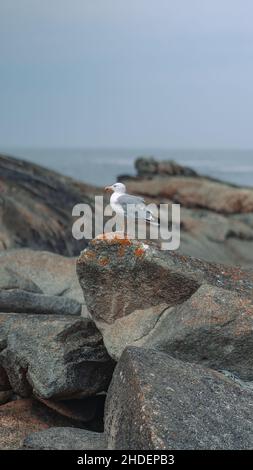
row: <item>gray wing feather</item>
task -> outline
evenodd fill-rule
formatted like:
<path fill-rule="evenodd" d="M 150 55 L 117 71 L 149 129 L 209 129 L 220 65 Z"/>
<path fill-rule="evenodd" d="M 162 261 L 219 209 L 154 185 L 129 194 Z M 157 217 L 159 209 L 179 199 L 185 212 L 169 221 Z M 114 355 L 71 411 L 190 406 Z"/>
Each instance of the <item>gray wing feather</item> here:
<path fill-rule="evenodd" d="M 117 203 L 123 206 L 127 205 L 128 204 L 144 204 L 144 199 L 140 197 L 127 194 L 124 194 L 118 198 Z"/>

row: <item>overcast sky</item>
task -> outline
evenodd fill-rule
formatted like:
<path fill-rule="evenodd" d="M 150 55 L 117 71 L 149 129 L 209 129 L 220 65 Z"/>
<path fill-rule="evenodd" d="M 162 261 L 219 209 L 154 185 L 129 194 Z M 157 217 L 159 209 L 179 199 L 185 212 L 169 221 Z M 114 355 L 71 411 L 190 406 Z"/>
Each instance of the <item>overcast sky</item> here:
<path fill-rule="evenodd" d="M 24 146 L 165 147 L 222 147 L 253 148 L 253 0 L 0 0 L 0 146 Z"/>

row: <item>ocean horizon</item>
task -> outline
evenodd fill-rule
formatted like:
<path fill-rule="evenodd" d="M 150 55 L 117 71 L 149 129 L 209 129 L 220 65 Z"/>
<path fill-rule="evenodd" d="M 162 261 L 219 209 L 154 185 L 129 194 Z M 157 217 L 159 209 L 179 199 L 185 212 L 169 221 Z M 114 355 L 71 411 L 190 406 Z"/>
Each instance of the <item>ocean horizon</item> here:
<path fill-rule="evenodd" d="M 111 184 L 116 181 L 117 177 L 122 174 L 135 175 L 134 163 L 136 158 L 140 156 L 151 156 L 157 159 L 166 160 L 174 160 L 178 163 L 195 169 L 198 173 L 232 183 L 245 186 L 253 186 L 253 150 L 219 149 L 173 149 L 139 148 L 35 148 L 30 148 L 2 147 L 0 152 L 14 157 L 19 158 L 38 164 L 89 184 L 101 186 Z"/>

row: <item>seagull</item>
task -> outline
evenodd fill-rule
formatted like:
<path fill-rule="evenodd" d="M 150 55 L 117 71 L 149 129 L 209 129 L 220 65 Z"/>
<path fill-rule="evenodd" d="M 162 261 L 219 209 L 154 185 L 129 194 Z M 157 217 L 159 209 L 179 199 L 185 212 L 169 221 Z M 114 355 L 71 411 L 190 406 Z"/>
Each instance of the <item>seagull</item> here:
<path fill-rule="evenodd" d="M 148 208 L 145 203 L 144 199 L 138 196 L 127 194 L 126 190 L 126 186 L 122 183 L 116 183 L 112 185 L 105 187 L 105 190 L 112 193 L 110 200 L 110 206 L 116 213 L 121 215 L 128 216 L 136 217 L 143 220 L 155 225 L 159 225 L 156 220 L 152 212 Z"/>

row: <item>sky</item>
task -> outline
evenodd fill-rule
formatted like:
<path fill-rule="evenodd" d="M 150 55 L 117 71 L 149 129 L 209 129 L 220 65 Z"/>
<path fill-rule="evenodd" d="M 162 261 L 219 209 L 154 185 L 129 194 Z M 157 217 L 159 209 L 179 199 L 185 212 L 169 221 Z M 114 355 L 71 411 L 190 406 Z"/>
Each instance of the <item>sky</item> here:
<path fill-rule="evenodd" d="M 0 146 L 47 147 L 108 147 L 205 148 L 253 148 L 252 116 L 253 108 L 253 0 L 0 0 Z"/>

